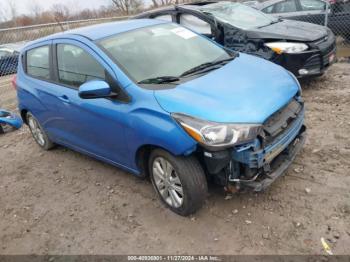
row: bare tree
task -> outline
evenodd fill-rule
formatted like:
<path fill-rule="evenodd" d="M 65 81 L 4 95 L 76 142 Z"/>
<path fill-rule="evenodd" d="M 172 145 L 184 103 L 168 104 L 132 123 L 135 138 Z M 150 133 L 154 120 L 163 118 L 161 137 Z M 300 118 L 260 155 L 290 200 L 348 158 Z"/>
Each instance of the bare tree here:
<path fill-rule="evenodd" d="M 51 10 L 55 18 L 55 20 L 59 21 L 63 21 L 68 20 L 70 16 L 70 12 L 67 6 L 66 6 L 62 4 L 54 4 L 53 6 L 52 4 Z"/>
<path fill-rule="evenodd" d="M 166 6 L 166 5 L 177 4 L 179 3 L 179 0 L 152 0 L 152 3 L 153 7 Z"/>
<path fill-rule="evenodd" d="M 0 22 L 3 22 L 7 20 L 7 13 L 5 9 L 1 8 L 0 11 Z"/>
<path fill-rule="evenodd" d="M 14 21 L 13 22 L 14 26 L 16 26 L 17 11 L 17 7 L 15 1 L 13 0 L 7 0 L 7 4 L 9 8 L 10 17 L 10 20 Z"/>
<path fill-rule="evenodd" d="M 36 22 L 39 21 L 40 18 L 42 13 L 43 12 L 41 7 L 38 3 L 37 0 L 33 0 L 29 2 L 28 1 L 27 7 L 29 11 L 30 9 L 31 13 L 32 16 Z"/>
<path fill-rule="evenodd" d="M 28 10 L 30 10 L 32 15 L 35 17 L 39 17 L 41 15 L 42 11 L 42 9 L 37 0 L 33 0 L 29 2 L 28 2 L 27 6 Z"/>
<path fill-rule="evenodd" d="M 128 15 L 139 11 L 142 10 L 143 6 L 143 1 L 141 0 L 111 0 L 113 4 L 116 8 L 117 10 L 126 15 Z"/>

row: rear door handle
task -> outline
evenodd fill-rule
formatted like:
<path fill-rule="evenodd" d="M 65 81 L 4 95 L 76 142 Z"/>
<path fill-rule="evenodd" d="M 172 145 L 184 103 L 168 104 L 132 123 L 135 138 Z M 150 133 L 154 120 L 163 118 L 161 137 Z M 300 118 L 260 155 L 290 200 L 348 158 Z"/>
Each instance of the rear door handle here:
<path fill-rule="evenodd" d="M 70 103 L 70 101 L 68 97 L 69 96 L 64 95 L 57 97 L 62 101 L 66 103 Z"/>

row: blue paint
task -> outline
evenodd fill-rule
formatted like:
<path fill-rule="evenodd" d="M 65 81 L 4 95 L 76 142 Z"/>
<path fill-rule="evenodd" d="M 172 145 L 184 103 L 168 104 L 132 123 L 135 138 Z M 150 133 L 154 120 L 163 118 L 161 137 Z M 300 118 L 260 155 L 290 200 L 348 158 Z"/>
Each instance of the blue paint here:
<path fill-rule="evenodd" d="M 0 109 L 0 124 L 6 124 L 11 126 L 17 129 L 21 128 L 21 127 L 23 124 L 23 122 L 21 118 L 17 115 L 11 112 L 6 110 Z"/>
<path fill-rule="evenodd" d="M 155 93 L 157 100 L 164 109 L 169 112 L 179 112 L 203 119 L 217 122 L 232 123 L 262 123 L 270 116 L 279 109 L 288 103 L 291 99 L 298 91 L 298 86 L 294 78 L 290 76 L 288 72 L 281 67 L 268 61 L 244 54 L 239 54 L 241 55 L 227 65 L 198 78 L 180 85 L 173 89 L 157 91 Z"/>

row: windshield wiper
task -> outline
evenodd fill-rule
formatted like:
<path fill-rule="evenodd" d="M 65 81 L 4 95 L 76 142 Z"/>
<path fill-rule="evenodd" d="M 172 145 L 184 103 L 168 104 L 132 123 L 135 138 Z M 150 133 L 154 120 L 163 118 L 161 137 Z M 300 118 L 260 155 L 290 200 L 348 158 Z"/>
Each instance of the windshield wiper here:
<path fill-rule="evenodd" d="M 232 56 L 232 57 L 225 59 L 215 61 L 211 62 L 204 63 L 190 69 L 182 73 L 180 76 L 181 77 L 189 75 L 203 70 L 214 66 L 216 65 L 220 65 L 233 60 L 236 56 Z"/>
<path fill-rule="evenodd" d="M 257 28 L 262 28 L 279 22 L 282 20 L 277 19 L 279 20 L 274 20 L 267 24 L 262 26 L 260 26 Z"/>
<path fill-rule="evenodd" d="M 137 83 L 140 84 L 156 84 L 169 83 L 179 81 L 180 79 L 179 77 L 171 76 L 158 76 L 160 77 L 156 77 L 142 80 Z"/>

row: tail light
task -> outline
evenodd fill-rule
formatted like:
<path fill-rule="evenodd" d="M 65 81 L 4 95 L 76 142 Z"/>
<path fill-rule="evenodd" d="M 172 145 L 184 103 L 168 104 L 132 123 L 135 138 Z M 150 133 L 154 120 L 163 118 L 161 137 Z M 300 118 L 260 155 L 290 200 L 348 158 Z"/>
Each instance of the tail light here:
<path fill-rule="evenodd" d="M 17 89 L 16 82 L 16 75 L 14 75 L 11 81 L 12 87 L 16 90 Z"/>

